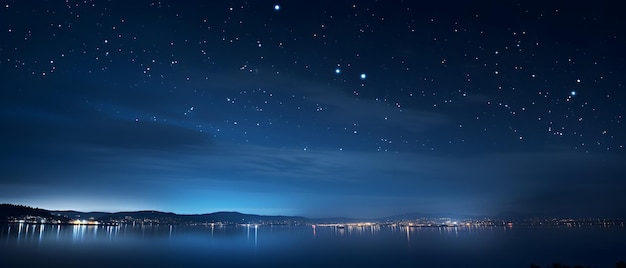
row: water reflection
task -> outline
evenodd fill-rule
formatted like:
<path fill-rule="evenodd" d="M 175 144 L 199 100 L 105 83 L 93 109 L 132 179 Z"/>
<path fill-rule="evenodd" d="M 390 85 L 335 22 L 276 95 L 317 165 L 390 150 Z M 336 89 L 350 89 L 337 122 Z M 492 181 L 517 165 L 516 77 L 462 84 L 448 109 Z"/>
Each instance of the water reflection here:
<path fill-rule="evenodd" d="M 406 231 L 407 241 L 409 248 L 410 246 L 410 240 L 411 242 L 410 235 L 410 227 L 408 226 L 405 227 Z"/>
<path fill-rule="evenodd" d="M 258 225 L 255 225 L 255 232 L 254 230 L 255 234 L 254 234 L 255 236 L 255 248 L 257 247 L 258 243 Z"/>
<path fill-rule="evenodd" d="M 591 229 L 613 230 L 609 228 L 587 228 L 583 227 L 573 228 L 545 227 L 529 228 L 457 226 L 451 227 L 426 227 L 391 225 L 387 226 L 379 225 L 365 225 L 359 226 L 337 225 L 330 226 L 314 225 L 303 227 L 275 226 L 267 226 L 252 224 L 248 224 L 240 226 L 216 226 L 212 224 L 204 226 L 144 225 L 122 225 L 116 226 L 94 225 L 56 225 L 17 223 L 13 224 L 4 224 L 0 236 L 5 240 L 46 242 L 50 240 L 68 240 L 76 242 L 83 241 L 110 241 L 118 239 L 143 238 L 147 240 L 164 237 L 171 241 L 188 237 L 190 233 L 205 233 L 204 240 L 233 240 L 242 235 L 249 244 L 258 246 L 262 237 L 271 237 L 275 233 L 290 232 L 297 229 L 294 235 L 300 233 L 300 230 L 306 230 L 307 236 L 312 238 L 329 237 L 368 237 L 375 238 L 395 236 L 394 233 L 401 234 L 409 246 L 411 242 L 426 236 L 434 236 L 463 239 L 473 236 L 485 236 L 486 234 L 501 235 L 518 233 L 522 230 L 532 230 L 532 232 L 544 232 L 559 231 L 565 233 Z M 625 230 L 622 226 L 613 229 Z M 260 236 L 266 232 L 268 236 Z"/>
<path fill-rule="evenodd" d="M 39 227 L 39 238 L 38 242 L 41 243 L 43 235 L 44 229 L 45 229 L 45 225 L 43 224 L 42 223 Z"/>
<path fill-rule="evenodd" d="M 509 266 L 526 267 L 532 262 L 551 263 L 553 256 L 562 256 L 559 261 L 568 262 L 567 257 L 585 256 L 590 247 L 596 250 L 603 250 L 606 261 L 617 262 L 617 256 L 626 250 L 622 241 L 626 241 L 626 232 L 623 227 L 611 229 L 601 228 L 573 228 L 567 229 L 549 228 L 451 227 L 426 227 L 395 225 L 337 225 L 291 226 L 243 225 L 217 226 L 209 224 L 196 226 L 174 225 L 124 225 L 114 226 L 92 225 L 49 225 L 18 223 L 0 225 L 0 260 L 9 260 L 16 264 L 25 259 L 34 263 L 38 261 L 30 256 L 58 256 L 59 264 L 78 255 L 103 261 L 98 267 L 109 267 L 120 266 L 118 258 L 132 262 L 137 266 L 162 266 L 169 264 L 191 263 L 198 267 L 215 266 L 229 262 L 237 263 L 241 266 L 254 266 L 256 260 L 271 263 L 280 260 L 279 265 L 266 267 L 285 266 L 301 267 L 303 262 L 310 262 L 312 267 L 338 266 L 334 263 L 327 263 L 323 260 L 332 259 L 354 264 L 386 266 L 442 267 L 453 266 L 454 259 L 446 256 L 461 256 L 459 260 L 472 261 L 485 267 Z M 602 263 L 591 260 L 582 264 L 587 266 L 610 267 Z M 528 261 L 519 265 L 508 263 L 511 259 Z M 398 261 L 397 265 L 384 263 L 389 260 Z M 41 261 L 43 266 L 53 266 Z M 594 241 L 589 241 L 588 237 L 594 237 Z M 587 243 L 574 243 L 583 240 Z"/>

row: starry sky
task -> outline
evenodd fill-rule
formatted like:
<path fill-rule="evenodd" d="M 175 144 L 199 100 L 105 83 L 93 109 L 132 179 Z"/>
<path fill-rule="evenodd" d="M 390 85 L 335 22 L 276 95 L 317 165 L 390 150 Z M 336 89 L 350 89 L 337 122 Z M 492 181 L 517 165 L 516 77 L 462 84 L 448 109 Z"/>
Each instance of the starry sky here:
<path fill-rule="evenodd" d="M 411 212 L 489 215 L 512 212 L 562 216 L 626 216 L 626 161 L 624 116 L 626 100 L 626 20 L 614 1 L 561 1 L 370 1 L 0 1 L 0 201 L 53 209 L 113 211 L 148 209 L 186 213 L 201 213 L 225 210 L 262 214 L 317 216 L 379 217 Z"/>

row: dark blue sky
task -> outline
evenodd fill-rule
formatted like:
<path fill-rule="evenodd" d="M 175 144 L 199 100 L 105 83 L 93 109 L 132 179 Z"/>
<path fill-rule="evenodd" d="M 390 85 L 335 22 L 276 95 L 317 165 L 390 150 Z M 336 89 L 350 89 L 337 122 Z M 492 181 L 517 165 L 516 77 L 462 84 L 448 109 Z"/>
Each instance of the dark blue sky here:
<path fill-rule="evenodd" d="M 593 1 L 585 4 L 528 2 L 420 3 L 416 1 L 207 1 L 201 4 L 194 1 L 3 1 L 0 10 L 0 201 L 46 208 L 111 211 L 149 209 L 186 213 L 234 210 L 248 213 L 323 216 L 377 217 L 409 212 L 491 215 L 509 211 L 562 216 L 626 216 L 625 129 L 623 119 L 626 96 L 626 21 L 614 2 Z"/>

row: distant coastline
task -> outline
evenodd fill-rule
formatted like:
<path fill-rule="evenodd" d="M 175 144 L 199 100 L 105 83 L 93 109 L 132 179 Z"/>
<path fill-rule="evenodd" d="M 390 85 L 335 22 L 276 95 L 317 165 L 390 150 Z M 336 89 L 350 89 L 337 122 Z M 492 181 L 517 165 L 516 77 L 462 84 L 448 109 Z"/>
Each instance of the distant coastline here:
<path fill-rule="evenodd" d="M 440 216 L 413 214 L 406 214 L 384 218 L 367 220 L 346 218 L 331 218 L 315 219 L 298 216 L 273 216 L 250 214 L 235 212 L 217 212 L 201 214 L 178 214 L 169 212 L 151 211 L 140 211 L 118 212 L 112 213 L 104 212 L 55 211 L 12 204 L 0 204 L 0 222 L 43 224 L 101 225 L 140 224 L 198 225 L 230 225 L 245 224 L 268 225 L 295 225 L 340 226 L 386 225 L 403 226 L 411 228 L 422 227 L 474 227 L 497 226 L 511 227 L 516 226 L 562 226 L 566 227 L 587 226 L 624 227 L 624 220 L 619 218 L 574 218 L 534 217 L 519 219 L 509 219 L 485 216 L 479 217 L 455 218 Z"/>

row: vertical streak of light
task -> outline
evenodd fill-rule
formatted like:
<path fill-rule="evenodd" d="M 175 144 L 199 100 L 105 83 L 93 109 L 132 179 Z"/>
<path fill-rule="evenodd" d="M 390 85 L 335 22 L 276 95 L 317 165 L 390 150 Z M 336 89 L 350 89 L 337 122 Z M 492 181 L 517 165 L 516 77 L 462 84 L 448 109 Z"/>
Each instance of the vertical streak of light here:
<path fill-rule="evenodd" d="M 42 241 L 43 234 L 45 226 L 46 225 L 42 224 L 39 227 L 39 232 L 38 245 L 40 245 Z"/>
<path fill-rule="evenodd" d="M 112 227 L 111 234 L 112 238 L 117 238 L 120 228 L 120 226 L 114 226 L 116 227 Z"/>
<path fill-rule="evenodd" d="M 21 222 L 18 226 L 18 233 L 17 240 L 19 244 L 21 236 L 23 225 Z"/>
<path fill-rule="evenodd" d="M 410 230 L 409 226 L 406 226 L 406 230 L 407 238 L 408 245 L 409 247 L 411 246 L 410 235 Z"/>
<path fill-rule="evenodd" d="M 8 244 L 9 238 L 10 238 L 11 230 L 11 225 L 8 226 L 7 235 L 7 239 L 6 243 Z"/>
<path fill-rule="evenodd" d="M 78 234 L 78 225 L 73 225 L 72 230 L 72 235 L 73 241 L 77 240 Z"/>
<path fill-rule="evenodd" d="M 250 237 L 250 224 L 247 224 L 247 239 L 249 243 Z"/>
<path fill-rule="evenodd" d="M 254 232 L 255 239 L 255 248 L 257 247 L 258 241 L 258 225 L 255 224 L 255 231 L 254 229 L 255 233 Z"/>

